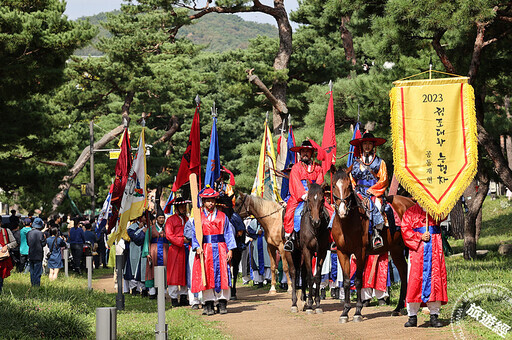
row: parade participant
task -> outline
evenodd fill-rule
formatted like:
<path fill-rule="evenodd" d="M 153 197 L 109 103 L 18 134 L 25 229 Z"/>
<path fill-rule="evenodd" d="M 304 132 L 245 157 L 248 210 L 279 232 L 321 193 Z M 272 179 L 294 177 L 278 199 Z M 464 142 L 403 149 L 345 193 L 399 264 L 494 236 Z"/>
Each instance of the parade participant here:
<path fill-rule="evenodd" d="M 165 214 L 159 205 L 157 205 L 157 210 L 156 223 L 150 223 L 149 229 L 146 232 L 144 244 L 142 252 L 142 256 L 147 258 L 145 281 L 145 287 L 149 288 L 149 299 L 156 299 L 156 289 L 154 286 L 154 266 L 165 266 L 167 263 L 167 258 L 169 243 L 165 235 Z"/>
<path fill-rule="evenodd" d="M 142 276 L 145 275 L 146 269 L 146 258 L 142 258 L 142 249 L 145 239 L 145 234 L 147 230 L 146 221 L 146 215 L 144 211 L 141 216 L 131 224 L 127 229 L 127 233 L 131 241 L 125 241 L 125 260 L 126 258 L 124 280 L 125 278 L 125 291 L 128 290 L 133 295 L 141 294 L 144 289 L 144 285 L 142 282 Z"/>
<path fill-rule="evenodd" d="M 313 183 L 322 184 L 324 179 L 321 165 L 312 161 L 312 157 L 316 149 L 312 145 L 310 141 L 306 140 L 300 146 L 289 149 L 294 152 L 298 152 L 300 156 L 300 161 L 294 164 L 290 173 L 289 184 L 290 197 L 287 203 L 284 221 L 284 225 L 286 241 L 284 248 L 287 251 L 293 251 L 293 244 L 297 237 L 297 233 L 300 229 L 300 225 L 301 213 L 304 203 L 307 198 L 308 184 Z"/>
<path fill-rule="evenodd" d="M 82 222 L 78 222 L 77 219 L 74 223 L 73 227 L 70 228 L 69 231 L 68 243 L 70 244 L 70 248 L 73 259 L 73 268 L 75 272 L 81 275 L 81 261 L 83 253 L 83 245 L 85 242 L 84 231 L 82 228 Z"/>
<path fill-rule="evenodd" d="M 188 220 L 187 213 L 187 204 L 192 202 L 181 197 L 177 197 L 172 203 L 175 207 L 176 213 L 168 218 L 165 225 L 165 232 L 167 239 L 170 242 L 167 259 L 167 276 L 168 292 L 171 298 L 171 302 L 173 307 L 188 305 L 187 296 L 187 286 L 186 273 L 188 254 L 188 243 L 184 236 L 184 226 Z"/>
<path fill-rule="evenodd" d="M 366 261 L 366 266 L 363 272 L 363 286 L 361 290 L 363 306 L 368 306 L 374 295 L 377 298 L 379 306 L 385 305 L 386 301 L 389 296 L 388 290 L 388 286 L 390 286 L 388 271 L 389 264 L 387 252 L 377 255 L 369 255 Z"/>
<path fill-rule="evenodd" d="M 232 196 L 220 194 L 218 201 L 219 202 L 217 206 L 220 207 L 221 211 L 225 213 L 229 220 L 231 226 L 232 226 L 235 237 L 236 247 L 232 253 L 231 268 L 232 266 L 234 280 L 231 289 L 231 293 L 230 300 L 237 300 L 236 291 L 236 282 L 239 271 L 243 253 L 246 248 L 245 237 L 246 239 L 246 227 L 241 217 L 233 210 L 233 201 Z"/>
<path fill-rule="evenodd" d="M 247 234 L 252 240 L 250 255 L 252 255 L 251 262 L 252 274 L 254 285 L 262 288 L 265 280 L 269 281 L 271 279 L 270 260 L 270 256 L 267 250 L 267 243 L 265 238 L 263 229 L 256 219 L 252 218 L 247 227 Z"/>
<path fill-rule="evenodd" d="M 438 318 L 440 310 L 440 306 L 446 304 L 448 300 L 447 293 L 447 275 L 443 252 L 441 232 L 439 222 L 428 216 L 428 229 L 427 226 L 427 217 L 426 213 L 419 204 L 415 204 L 406 211 L 403 216 L 401 225 L 402 235 L 405 244 L 409 249 L 409 261 L 408 282 L 406 300 L 409 319 L 404 327 L 417 327 L 417 316 L 420 306 L 427 306 L 430 311 L 430 326 L 435 327 L 441 327 L 442 325 Z"/>
<path fill-rule="evenodd" d="M 194 231 L 192 242 L 192 247 L 197 253 L 194 263 L 192 278 L 192 292 L 196 293 L 202 291 L 205 302 L 206 310 L 207 315 L 214 315 L 214 302 L 218 301 L 220 314 L 227 314 L 227 300 L 229 299 L 231 282 L 229 265 L 228 263 L 232 257 L 232 249 L 236 248 L 236 244 L 232 228 L 226 215 L 215 207 L 215 200 L 220 194 L 208 186 L 199 193 L 199 197 L 202 199 L 201 218 L 203 237 L 203 244 L 199 244 Z M 204 253 L 206 284 L 204 287 L 202 277 L 200 255 Z"/>
<path fill-rule="evenodd" d="M 354 162 L 348 169 L 354 189 L 363 199 L 365 207 L 369 212 L 370 217 L 369 236 L 372 236 L 371 243 L 374 249 L 380 248 L 384 244 L 380 232 L 383 228 L 384 224 L 384 219 L 381 213 L 383 202 L 382 197 L 388 185 L 388 176 L 385 162 L 375 154 L 375 147 L 383 144 L 387 141 L 382 138 L 375 138 L 372 133 L 367 132 L 360 138 L 351 140 L 350 144 L 358 147 L 361 153 L 361 157 L 354 157 Z M 388 210 L 387 205 L 384 205 Z"/>
<path fill-rule="evenodd" d="M 24 223 L 25 226 L 20 230 L 20 261 L 19 265 L 18 272 L 22 272 L 26 270 L 27 267 L 28 269 L 28 252 L 29 250 L 26 237 L 27 233 L 33 228 L 31 228 L 32 220 L 29 218 L 25 218 Z"/>
<path fill-rule="evenodd" d="M 13 268 L 13 264 L 9 254 L 8 253 L 11 249 L 15 248 L 17 244 L 11 231 L 7 228 L 2 227 L 2 222 L 0 217 L 0 293 L 2 293 L 4 279 L 10 276 L 10 273 Z"/>
<path fill-rule="evenodd" d="M 188 293 L 188 300 L 191 308 L 197 310 L 201 304 L 202 298 L 202 292 L 196 293 L 192 293 L 191 289 L 192 285 L 191 270 L 190 270 L 193 266 L 196 254 L 195 251 L 189 251 L 187 262 L 187 268 L 186 273 Z M 190 218 L 185 224 L 184 230 L 184 234 L 185 242 L 189 244 L 189 249 L 195 232 L 193 218 Z"/>

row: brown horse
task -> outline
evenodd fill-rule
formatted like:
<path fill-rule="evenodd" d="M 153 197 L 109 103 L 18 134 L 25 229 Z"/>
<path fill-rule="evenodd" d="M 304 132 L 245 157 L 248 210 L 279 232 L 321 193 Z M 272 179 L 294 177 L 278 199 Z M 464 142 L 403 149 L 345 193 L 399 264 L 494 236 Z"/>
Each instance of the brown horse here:
<path fill-rule="evenodd" d="M 401 281 L 400 295 L 397 307 L 391 314 L 396 317 L 404 307 L 407 285 L 407 266 L 404 254 L 405 248 L 400 231 L 392 233 L 388 228 L 383 231 L 383 247 L 375 250 L 370 247 L 368 239 L 369 220 L 360 201 L 355 194 L 348 174 L 346 169 L 339 169 L 333 177 L 333 194 L 336 214 L 332 228 L 332 236 L 337 246 L 337 253 L 343 272 L 343 285 L 345 296 L 344 309 L 339 321 L 343 323 L 348 322 L 348 313 L 351 308 L 350 299 L 350 255 L 355 254 L 357 267 L 356 271 L 355 284 L 357 295 L 356 311 L 354 317 L 355 322 L 362 321 L 361 311 L 363 306 L 361 299 L 362 277 L 368 255 L 374 255 L 389 252 L 399 273 Z M 403 196 L 389 196 L 388 200 L 401 218 L 406 209 L 415 204 L 411 199 Z"/>
<path fill-rule="evenodd" d="M 297 281 L 297 272 L 300 271 L 302 280 L 302 299 L 304 302 L 304 306 L 303 310 L 310 315 L 314 312 L 318 314 L 322 313 L 320 306 L 320 291 L 321 273 L 326 254 L 329 247 L 329 231 L 328 227 L 330 218 L 328 212 L 324 207 L 324 191 L 322 187 L 315 183 L 309 185 L 307 200 L 306 200 L 300 223 L 300 236 L 293 252 L 286 252 L 286 258 L 290 264 L 293 260 L 294 266 L 290 267 L 292 291 L 292 303 L 291 312 L 298 312 L 296 291 Z M 316 272 L 313 277 L 312 259 L 316 252 L 317 259 L 315 268 Z M 309 291 L 306 302 L 306 286 Z M 315 304 L 313 306 L 313 296 Z"/>
<path fill-rule="evenodd" d="M 287 278 L 287 283 L 291 282 L 288 263 L 285 257 L 284 244 L 284 234 L 282 213 L 284 209 L 280 204 L 254 196 L 240 193 L 235 204 L 235 211 L 244 219 L 252 214 L 264 229 L 265 238 L 267 242 L 267 248 L 271 261 L 271 271 L 272 279 L 269 294 L 276 294 L 276 277 L 277 261 L 276 256 L 277 250 L 280 253 L 283 265 L 283 270 Z M 291 285 L 288 283 L 288 292 L 291 293 Z"/>

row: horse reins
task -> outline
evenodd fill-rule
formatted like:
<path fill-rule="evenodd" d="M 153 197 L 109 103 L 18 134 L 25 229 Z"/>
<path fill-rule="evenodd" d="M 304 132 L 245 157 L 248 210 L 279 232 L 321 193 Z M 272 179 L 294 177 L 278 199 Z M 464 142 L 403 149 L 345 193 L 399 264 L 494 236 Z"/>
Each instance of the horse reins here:
<path fill-rule="evenodd" d="M 244 195 L 243 201 L 242 202 L 242 206 L 245 210 L 245 212 L 249 214 L 254 216 L 257 219 L 262 219 L 270 216 L 284 209 L 285 208 L 281 206 L 276 210 L 266 215 L 262 216 L 256 216 L 249 211 L 245 204 L 246 200 L 246 199 L 248 195 Z M 240 214 L 241 210 L 240 210 L 236 213 L 239 214 Z"/>

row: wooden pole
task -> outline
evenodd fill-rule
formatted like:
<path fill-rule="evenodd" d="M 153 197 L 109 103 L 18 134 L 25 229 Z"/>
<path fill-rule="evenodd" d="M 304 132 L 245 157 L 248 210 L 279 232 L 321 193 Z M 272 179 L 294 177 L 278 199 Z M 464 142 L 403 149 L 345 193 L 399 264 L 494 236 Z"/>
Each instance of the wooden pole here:
<path fill-rule="evenodd" d="M 193 172 L 189 177 L 191 192 L 192 204 L 194 219 L 196 238 L 200 246 L 202 247 L 203 240 L 203 236 L 201 218 L 201 213 L 200 208 L 198 205 L 198 188 L 197 175 Z M 204 253 L 201 253 L 200 256 L 201 267 L 202 279 L 203 286 L 206 286 L 205 264 L 204 261 Z"/>

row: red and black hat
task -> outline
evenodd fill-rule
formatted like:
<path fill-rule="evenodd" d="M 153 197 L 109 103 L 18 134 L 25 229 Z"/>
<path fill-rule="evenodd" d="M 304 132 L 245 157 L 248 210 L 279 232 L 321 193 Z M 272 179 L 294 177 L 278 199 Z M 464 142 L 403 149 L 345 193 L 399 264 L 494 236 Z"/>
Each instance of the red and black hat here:
<path fill-rule="evenodd" d="M 374 146 L 379 146 L 385 143 L 387 139 L 382 138 L 374 137 L 373 133 L 367 132 L 360 138 L 351 140 L 349 143 L 352 145 L 356 146 L 360 146 L 363 142 L 367 141 L 375 143 L 374 144 Z"/>
<path fill-rule="evenodd" d="M 297 146 L 290 148 L 290 151 L 295 152 L 300 152 L 303 150 L 312 150 L 313 152 L 317 150 L 316 149 L 309 140 L 306 140 L 302 142 L 301 146 Z"/>
<path fill-rule="evenodd" d="M 219 196 L 219 192 L 216 191 L 208 185 L 199 193 L 199 197 L 204 198 L 216 198 Z"/>

